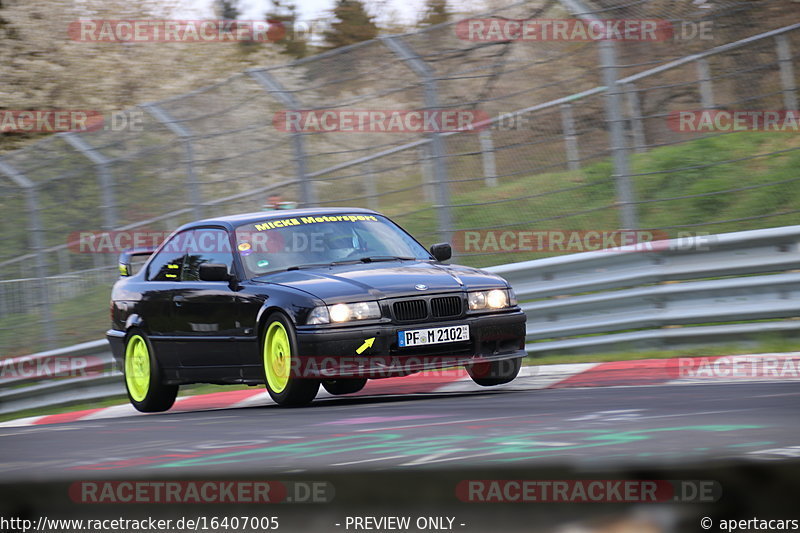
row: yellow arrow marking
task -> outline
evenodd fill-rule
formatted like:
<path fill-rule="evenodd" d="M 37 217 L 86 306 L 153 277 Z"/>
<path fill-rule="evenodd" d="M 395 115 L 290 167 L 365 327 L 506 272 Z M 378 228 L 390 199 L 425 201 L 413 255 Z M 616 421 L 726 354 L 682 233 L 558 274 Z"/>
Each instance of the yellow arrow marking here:
<path fill-rule="evenodd" d="M 367 349 L 372 347 L 374 343 L 375 339 L 375 337 L 371 337 L 373 338 L 366 339 L 362 345 L 358 348 L 356 349 L 356 353 L 360 355 L 361 354 Z"/>

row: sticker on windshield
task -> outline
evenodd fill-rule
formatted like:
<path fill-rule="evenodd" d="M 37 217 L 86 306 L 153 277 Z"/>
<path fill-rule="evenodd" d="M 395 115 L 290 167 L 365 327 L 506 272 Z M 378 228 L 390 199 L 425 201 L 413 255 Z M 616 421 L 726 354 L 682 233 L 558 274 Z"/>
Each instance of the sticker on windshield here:
<path fill-rule="evenodd" d="M 378 221 L 378 217 L 371 215 L 326 215 L 322 216 L 315 216 L 299 217 L 287 219 L 269 220 L 259 224 L 254 225 L 255 229 L 259 231 L 289 227 L 293 226 L 329 222 L 339 222 Z"/>

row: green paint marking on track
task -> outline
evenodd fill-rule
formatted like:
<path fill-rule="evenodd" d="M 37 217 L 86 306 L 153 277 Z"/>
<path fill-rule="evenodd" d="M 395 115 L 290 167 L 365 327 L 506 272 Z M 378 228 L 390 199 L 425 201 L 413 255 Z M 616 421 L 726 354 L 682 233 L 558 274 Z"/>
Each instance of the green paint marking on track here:
<path fill-rule="evenodd" d="M 411 438 L 399 433 L 372 433 L 368 435 L 355 435 L 279 444 L 267 444 L 263 447 L 244 450 L 231 451 L 151 465 L 146 468 L 174 468 L 237 463 L 267 455 L 272 458 L 322 457 L 336 454 L 357 453 L 364 459 L 401 455 L 419 457 L 452 452 L 456 449 L 465 449 L 472 453 L 487 453 L 518 456 L 493 459 L 489 462 L 515 462 L 550 456 L 564 451 L 626 444 L 651 439 L 655 433 L 678 431 L 720 432 L 764 428 L 756 425 L 699 425 L 655 428 L 619 432 L 599 429 L 556 430 L 535 432 L 518 435 L 508 435 L 485 438 L 472 435 L 452 435 Z M 573 441 L 562 446 L 542 445 L 542 437 L 559 436 Z"/>
<path fill-rule="evenodd" d="M 745 443 L 729 444 L 725 447 L 737 448 L 742 447 L 747 447 L 768 446 L 777 444 L 773 441 L 758 441 L 756 442 L 749 442 Z"/>

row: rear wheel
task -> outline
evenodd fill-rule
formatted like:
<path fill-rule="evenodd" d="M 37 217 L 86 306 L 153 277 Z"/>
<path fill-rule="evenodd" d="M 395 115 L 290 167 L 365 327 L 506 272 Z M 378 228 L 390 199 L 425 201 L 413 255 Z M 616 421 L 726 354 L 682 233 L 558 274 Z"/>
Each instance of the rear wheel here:
<path fill-rule="evenodd" d="M 178 385 L 166 385 L 162 383 L 162 372 L 149 342 L 144 333 L 134 330 L 128 336 L 126 340 L 124 367 L 124 372 L 126 388 L 130 402 L 138 410 L 142 412 L 158 412 L 165 411 L 171 408 L 175 401 L 178 390 Z"/>
<path fill-rule="evenodd" d="M 367 380 L 366 378 L 351 378 L 349 379 L 343 379 L 323 380 L 322 383 L 323 388 L 329 393 L 333 395 L 340 395 L 358 392 L 363 389 L 366 384 Z"/>
<path fill-rule="evenodd" d="M 465 366 L 467 372 L 476 384 L 483 386 L 492 386 L 504 384 L 509 382 L 516 378 L 521 367 L 521 358 L 510 359 L 490 362 L 479 363 Z"/>
<path fill-rule="evenodd" d="M 277 404 L 283 406 L 302 406 L 312 402 L 318 391 L 320 384 L 318 379 L 305 379 L 301 376 L 293 375 L 298 373 L 299 363 L 296 348 L 297 344 L 294 329 L 289 320 L 282 313 L 275 313 L 268 318 L 263 341 L 263 356 L 265 380 L 268 393 Z"/>

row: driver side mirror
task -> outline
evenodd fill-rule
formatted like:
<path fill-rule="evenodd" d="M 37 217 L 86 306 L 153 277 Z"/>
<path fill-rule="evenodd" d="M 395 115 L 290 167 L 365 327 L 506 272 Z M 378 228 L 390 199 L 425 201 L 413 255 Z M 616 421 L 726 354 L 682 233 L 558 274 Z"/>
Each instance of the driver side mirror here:
<path fill-rule="evenodd" d="M 452 256 L 452 249 L 450 243 L 440 243 L 431 245 L 430 252 L 436 260 L 441 262 L 450 259 Z"/>
<path fill-rule="evenodd" d="M 199 277 L 201 281 L 229 281 L 233 278 L 228 271 L 228 267 L 224 264 L 204 263 L 199 266 Z"/>

